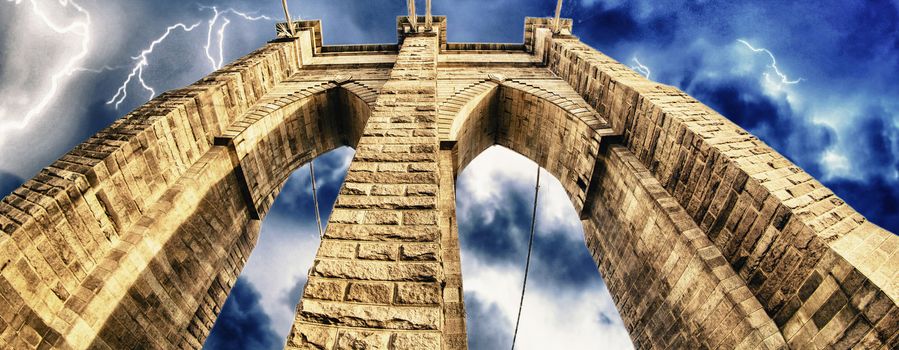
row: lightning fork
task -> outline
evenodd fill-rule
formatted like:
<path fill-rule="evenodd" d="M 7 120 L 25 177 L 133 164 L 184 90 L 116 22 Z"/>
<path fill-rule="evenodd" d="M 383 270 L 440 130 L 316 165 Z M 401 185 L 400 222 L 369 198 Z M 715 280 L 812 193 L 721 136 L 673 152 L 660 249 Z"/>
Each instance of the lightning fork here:
<path fill-rule="evenodd" d="M 795 80 L 791 80 L 783 73 L 778 68 L 776 59 L 772 52 L 764 48 L 756 48 L 746 41 L 742 39 L 736 40 L 744 45 L 752 51 L 756 53 L 762 52 L 768 55 L 771 61 L 771 63 L 767 66 L 773 69 L 775 74 L 781 78 L 781 83 L 788 85 L 796 84 L 805 79 L 799 78 Z M 769 75 L 765 74 L 767 80 Z"/>
<path fill-rule="evenodd" d="M 218 31 L 214 30 L 219 18 L 226 14 L 230 13 L 250 21 L 266 20 L 270 21 L 274 20 L 271 17 L 263 15 L 255 16 L 230 8 L 220 10 L 215 6 L 198 6 L 202 10 L 212 10 L 214 14 L 212 18 L 208 21 L 207 38 L 206 44 L 204 48 L 206 56 L 211 64 L 212 70 L 220 69 L 223 65 L 224 59 L 223 57 L 225 30 L 230 21 L 227 17 L 223 17 L 224 21 Z M 210 51 L 213 45 L 213 35 L 214 31 L 218 37 L 218 61 Z"/>
<path fill-rule="evenodd" d="M 25 128 L 35 116 L 43 112 L 46 107 L 54 98 L 59 89 L 60 81 L 63 77 L 70 76 L 79 70 L 76 64 L 82 61 L 89 54 L 91 17 L 89 12 L 79 5 L 73 0 L 58 0 L 63 7 L 71 6 L 85 17 L 83 21 L 77 21 L 67 26 L 60 26 L 55 23 L 39 8 L 36 0 L 29 0 L 33 13 L 49 28 L 59 34 L 67 34 L 72 33 L 82 37 L 81 44 L 81 49 L 77 55 L 73 56 L 69 59 L 61 70 L 53 74 L 51 78 L 51 84 L 48 90 L 41 99 L 39 103 L 25 114 L 24 118 L 18 121 L 11 121 L 7 120 L 0 124 L 0 130 L 13 129 L 21 130 Z M 22 0 L 6 0 L 10 2 L 14 1 L 15 5 L 21 4 Z"/>
<path fill-rule="evenodd" d="M 136 77 L 143 88 L 150 92 L 151 98 L 155 95 L 155 90 L 147 84 L 142 75 L 144 68 L 149 65 L 148 57 L 154 50 L 156 46 L 161 43 L 171 34 L 173 30 L 180 28 L 186 32 L 190 32 L 201 24 L 199 23 L 193 24 L 192 26 L 188 26 L 182 23 L 178 23 L 167 28 L 164 34 L 152 42 L 148 48 L 143 50 L 138 56 L 132 57 L 132 60 L 137 61 L 130 73 L 112 98 L 105 103 L 108 104 L 115 104 L 115 108 L 118 109 L 120 105 L 127 97 L 127 88 L 131 81 Z"/>
<path fill-rule="evenodd" d="M 632 60 L 635 64 L 635 66 L 631 66 L 632 69 L 643 75 L 648 79 L 649 79 L 651 74 L 651 70 L 646 66 L 642 64 L 636 56 L 635 55 L 632 59 Z"/>

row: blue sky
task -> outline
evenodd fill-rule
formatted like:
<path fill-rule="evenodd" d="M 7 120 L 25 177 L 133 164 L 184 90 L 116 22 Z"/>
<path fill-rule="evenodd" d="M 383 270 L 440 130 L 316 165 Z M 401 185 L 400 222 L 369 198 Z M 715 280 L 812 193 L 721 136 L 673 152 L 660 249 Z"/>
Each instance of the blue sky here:
<path fill-rule="evenodd" d="M 562 14 L 575 20 L 575 33 L 585 42 L 628 65 L 642 64 L 651 79 L 681 88 L 743 126 L 821 180 L 866 217 L 893 232 L 899 232 L 899 4 L 899 0 L 845 1 L 633 1 L 567 0 Z M 151 97 L 134 79 L 118 107 L 109 103 L 140 60 L 139 56 L 171 26 L 182 22 L 148 54 L 140 75 L 156 93 L 189 84 L 226 62 L 245 54 L 273 37 L 273 21 L 253 16 L 280 18 L 280 1 L 193 1 L 7 0 L 0 3 L 0 195 L 5 194 L 90 135 Z M 458 179 L 458 206 L 471 345 L 474 350 L 508 346 L 522 271 L 534 177 L 533 163 L 495 147 L 473 162 Z M 547 176 L 541 196 L 532 280 L 525 303 L 522 331 L 540 345 L 539 339 L 566 340 L 569 348 L 626 348 L 630 344 L 584 245 L 573 210 L 554 180 Z M 308 169 L 297 170 L 263 226 L 262 236 L 212 335 L 208 348 L 280 348 L 317 242 L 309 194 Z M 323 19 L 325 43 L 395 42 L 394 17 L 403 13 L 405 2 L 397 0 L 289 0 L 294 16 Z M 449 16 L 449 41 L 522 42 L 523 17 L 551 15 L 555 1 L 434 0 L 434 13 Z M 353 152 L 340 148 L 316 161 L 323 208 L 329 208 Z M 220 11 L 231 8 L 253 15 L 248 18 L 224 11 L 211 26 L 213 4 Z M 217 35 L 226 21 L 221 42 Z"/>

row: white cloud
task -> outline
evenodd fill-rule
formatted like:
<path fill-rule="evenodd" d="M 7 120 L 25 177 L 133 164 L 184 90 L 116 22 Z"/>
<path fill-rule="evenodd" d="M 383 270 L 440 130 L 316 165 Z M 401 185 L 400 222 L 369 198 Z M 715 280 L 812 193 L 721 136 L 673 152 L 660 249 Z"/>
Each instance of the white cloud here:
<path fill-rule="evenodd" d="M 827 172 L 827 178 L 836 177 L 844 177 L 851 176 L 851 168 L 849 159 L 846 156 L 835 149 L 830 149 L 823 154 L 821 162 Z"/>
<path fill-rule="evenodd" d="M 564 284 L 542 285 L 533 268 L 530 273 L 516 349 L 592 349 L 601 344 L 601 348 L 616 349 L 628 349 L 633 347 L 606 287 L 598 276 L 581 288 Z M 509 191 L 532 191 L 536 180 L 536 164 L 521 155 L 502 147 L 492 147 L 473 160 L 459 177 L 458 212 L 476 210 L 481 213 L 492 213 L 507 205 Z M 517 313 L 524 271 L 519 262 L 486 260 L 462 244 L 463 283 L 467 298 L 473 297 L 488 308 L 495 307 L 502 315 L 493 315 L 496 328 L 507 330 L 506 338 L 511 339 Z M 558 180 L 543 170 L 538 208 L 537 240 L 551 234 L 563 234 L 565 239 L 575 242 L 587 254 L 583 241 L 583 229 L 571 203 Z M 528 232 L 516 232 L 515 227 L 509 227 L 509 235 L 526 239 Z M 531 267 L 543 263 L 534 255 Z M 480 336 L 469 328 L 469 338 Z M 460 235 L 481 233 L 460 232 Z"/>
<path fill-rule="evenodd" d="M 267 314 L 271 317 L 273 328 L 278 335 L 286 338 L 294 319 L 294 308 L 284 304 L 284 296 L 293 289 L 299 280 L 305 278 L 314 259 L 319 243 L 318 234 L 313 222 L 299 224 L 296 221 L 278 217 L 268 217 L 264 222 L 261 235 L 256 246 L 241 275 L 247 279 L 254 285 L 261 295 L 260 303 Z"/>
<path fill-rule="evenodd" d="M 629 349 L 633 347 L 607 290 L 602 283 L 583 290 L 574 290 L 536 284 L 531 279 L 526 292 L 516 348 L 521 349 L 595 349 L 598 344 L 603 344 L 603 349 Z M 507 265 L 488 264 L 478 260 L 476 256 L 463 253 L 463 281 L 466 294 L 478 298 L 481 303 L 496 305 L 501 313 L 499 317 L 508 333 L 510 340 L 518 309 L 523 273 L 522 269 Z M 609 318 L 604 323 L 601 315 Z"/>
<path fill-rule="evenodd" d="M 312 195 L 308 164 L 294 171 L 290 177 L 268 217 L 264 219 L 260 237 L 241 275 L 252 283 L 261 294 L 260 303 L 272 320 L 272 326 L 276 333 L 286 339 L 294 320 L 295 305 L 288 305 L 285 300 L 296 287 L 304 282 L 313 262 L 320 241 L 313 214 L 313 207 L 304 204 L 311 202 Z M 342 185 L 339 181 L 347 169 L 354 153 L 350 147 L 336 149 L 316 159 L 316 179 L 319 190 L 334 190 Z M 331 203 L 324 203 L 320 195 L 322 214 L 326 219 L 331 208 Z M 305 213 L 295 213 L 280 208 L 290 208 L 294 210 L 309 210 Z"/>

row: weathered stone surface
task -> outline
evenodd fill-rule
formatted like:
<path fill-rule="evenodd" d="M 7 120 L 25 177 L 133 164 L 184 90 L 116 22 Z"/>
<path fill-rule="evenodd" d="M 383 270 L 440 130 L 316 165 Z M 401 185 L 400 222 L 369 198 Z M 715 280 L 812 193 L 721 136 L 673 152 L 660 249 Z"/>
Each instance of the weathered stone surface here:
<path fill-rule="evenodd" d="M 395 337 L 393 343 L 394 349 L 423 350 L 430 349 L 440 349 L 440 338 L 437 334 L 429 333 L 398 333 Z"/>
<path fill-rule="evenodd" d="M 378 260 L 389 261 L 396 260 L 398 246 L 387 244 L 366 244 L 364 243 L 359 245 L 358 252 L 358 258 L 366 260 Z"/>
<path fill-rule="evenodd" d="M 332 222 L 328 224 L 328 229 L 325 233 L 325 237 L 329 239 L 348 240 L 375 241 L 407 241 L 422 242 L 435 241 L 439 235 L 439 229 L 435 226 L 388 226 L 366 225 L 346 225 Z"/>
<path fill-rule="evenodd" d="M 293 330 L 294 336 L 289 339 L 286 345 L 286 349 L 328 349 L 333 348 L 337 337 L 337 329 L 305 324 L 295 324 Z"/>
<path fill-rule="evenodd" d="M 399 283 L 397 289 L 397 293 L 396 300 L 398 304 L 422 305 L 433 304 L 439 304 L 441 301 L 441 290 L 439 285 L 435 283 Z"/>
<path fill-rule="evenodd" d="M 367 303 L 389 304 L 393 299 L 393 295 L 394 285 L 391 283 L 370 283 L 355 282 L 350 283 L 346 298 L 347 301 Z"/>
<path fill-rule="evenodd" d="M 438 260 L 439 246 L 435 244 L 403 244 L 401 247 L 401 252 L 400 256 L 401 260 L 418 261 L 434 261 Z"/>
<path fill-rule="evenodd" d="M 364 305 L 321 301 L 308 299 L 302 301 L 299 316 L 303 321 L 340 326 L 373 328 L 378 329 L 413 330 L 438 330 L 441 322 L 440 310 L 432 307 L 397 307 L 374 305 Z"/>
<path fill-rule="evenodd" d="M 311 271 L 312 275 L 331 278 L 342 278 L 360 280 L 403 281 L 433 281 L 441 279 L 441 266 L 435 263 L 403 262 L 405 263 L 373 261 L 320 260 L 316 262 Z"/>
<path fill-rule="evenodd" d="M 357 254 L 358 246 L 356 242 L 345 242 L 329 240 L 326 240 L 321 242 L 318 253 L 319 256 L 327 258 L 353 259 Z"/>
<path fill-rule="evenodd" d="M 347 283 L 340 280 L 333 280 L 317 278 L 311 278 L 307 283 L 305 287 L 303 297 L 306 298 L 312 298 L 326 300 L 340 301 L 344 299 L 344 291 L 345 293 Z"/>
<path fill-rule="evenodd" d="M 385 332 L 345 331 L 341 331 L 336 344 L 336 349 L 347 350 L 355 350 L 359 349 L 374 350 L 387 350 L 390 339 L 390 333 Z"/>

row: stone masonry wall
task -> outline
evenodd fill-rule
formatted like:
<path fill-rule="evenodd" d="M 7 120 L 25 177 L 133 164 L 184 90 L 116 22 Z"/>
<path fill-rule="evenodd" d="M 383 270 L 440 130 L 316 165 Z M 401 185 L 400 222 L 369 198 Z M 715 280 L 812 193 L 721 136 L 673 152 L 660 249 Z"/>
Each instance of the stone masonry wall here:
<path fill-rule="evenodd" d="M 84 347 L 101 328 L 106 316 L 90 314 L 82 308 L 102 291 L 112 292 L 105 301 L 113 306 L 130 285 L 99 286 L 104 280 L 92 276 L 104 274 L 118 265 L 114 260 L 123 255 L 118 247 L 125 243 L 131 229 L 159 200 L 212 146 L 213 137 L 260 96 L 297 70 L 299 59 L 294 41 L 269 44 L 188 87 L 165 93 L 113 123 L 43 170 L 0 203 L 0 305 L 0 344 L 8 344 L 14 348 L 45 346 Z"/>
<path fill-rule="evenodd" d="M 439 170 L 436 105 L 436 63 L 439 38 L 431 32 L 406 37 L 388 81 L 382 88 L 358 146 L 312 268 L 288 343 L 288 348 L 323 348 L 437 349 L 448 343 L 442 332 L 444 328 L 443 287 L 446 281 L 442 262 L 439 200 L 440 174 Z"/>
<path fill-rule="evenodd" d="M 589 111 L 580 109 L 574 104 L 562 104 L 540 95 L 541 89 L 507 80 L 493 93 L 483 94 L 473 107 L 456 118 L 463 120 L 457 132 L 451 136 L 457 138 L 458 172 L 486 148 L 495 145 L 500 145 L 517 152 L 533 160 L 559 179 L 578 212 L 583 206 L 602 136 L 611 134 L 611 130 L 602 124 L 590 125 L 592 115 Z"/>
<path fill-rule="evenodd" d="M 899 237 L 871 224 L 816 180 L 756 138 L 715 112 L 675 88 L 651 82 L 617 62 L 572 38 L 545 36 L 545 60 L 553 71 L 569 83 L 621 133 L 625 144 L 679 204 L 722 253 L 779 327 L 790 345 L 875 347 L 899 342 L 899 265 L 895 264 Z"/>
<path fill-rule="evenodd" d="M 646 168 L 623 146 L 610 146 L 601 156 L 597 191 L 588 206 L 592 209 L 584 221 L 586 242 L 600 270 L 637 348 L 777 349 L 785 346 L 785 341 L 779 330 L 740 277 L 735 273 L 720 252 Z"/>

